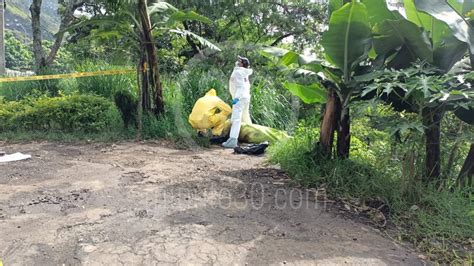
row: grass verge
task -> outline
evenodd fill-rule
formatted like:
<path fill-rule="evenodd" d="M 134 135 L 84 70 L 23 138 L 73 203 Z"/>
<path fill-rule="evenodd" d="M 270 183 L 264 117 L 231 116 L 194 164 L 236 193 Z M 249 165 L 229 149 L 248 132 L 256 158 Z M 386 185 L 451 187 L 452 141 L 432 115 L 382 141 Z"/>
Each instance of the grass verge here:
<path fill-rule="evenodd" d="M 354 199 L 368 205 L 372 202 L 380 202 L 388 207 L 388 216 L 398 229 L 397 239 L 409 241 L 422 251 L 430 255 L 430 259 L 442 262 L 472 263 L 474 243 L 472 238 L 474 230 L 474 198 L 472 191 L 456 189 L 438 191 L 437 187 L 422 185 L 410 181 L 408 186 L 407 181 L 402 175 L 402 170 L 398 171 L 400 162 L 395 160 L 385 160 L 386 166 L 380 165 L 380 155 L 376 156 L 366 155 L 371 151 L 366 147 L 360 147 L 356 150 L 351 151 L 353 155 L 350 160 L 326 160 L 319 158 L 312 151 L 319 137 L 317 130 L 306 127 L 299 127 L 293 139 L 270 148 L 270 161 L 281 166 L 297 183 L 307 187 L 325 187 L 330 195 L 335 198 Z"/>

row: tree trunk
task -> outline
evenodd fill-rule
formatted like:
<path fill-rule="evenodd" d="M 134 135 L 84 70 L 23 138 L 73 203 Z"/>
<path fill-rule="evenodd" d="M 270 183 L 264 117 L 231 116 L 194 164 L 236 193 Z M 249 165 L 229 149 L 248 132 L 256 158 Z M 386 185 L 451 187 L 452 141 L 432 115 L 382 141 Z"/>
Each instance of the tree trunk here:
<path fill-rule="evenodd" d="M 40 22 L 42 0 L 33 0 L 30 9 L 32 24 L 33 49 L 35 61 L 35 69 L 37 73 L 41 71 L 46 65 L 46 62 L 42 45 L 41 20 Z"/>
<path fill-rule="evenodd" d="M 5 26 L 5 20 L 4 16 L 5 12 L 5 4 L 4 0 L 0 0 L 0 76 L 4 75 L 6 72 L 6 64 L 5 43 L 5 36 L 4 32 Z"/>
<path fill-rule="evenodd" d="M 337 119 L 340 107 L 340 103 L 338 97 L 336 93 L 332 88 L 328 92 L 328 100 L 324 112 L 323 117 L 320 128 L 320 137 L 318 145 L 319 150 L 325 158 L 330 159 L 332 155 L 333 146 L 334 138 L 334 133 L 337 127 Z"/>
<path fill-rule="evenodd" d="M 76 6 L 70 5 L 72 6 L 66 6 L 65 10 L 61 16 L 61 21 L 58 33 L 57 32 L 56 37 L 53 45 L 45 61 L 46 66 L 47 66 L 51 65 L 54 61 L 61 46 L 64 38 L 65 32 L 64 30 L 70 25 L 74 18 L 73 15 L 76 9 Z"/>
<path fill-rule="evenodd" d="M 440 145 L 441 121 L 443 116 L 443 112 L 439 110 L 435 110 L 426 108 L 423 111 L 423 123 L 425 127 L 426 154 L 425 163 L 426 170 L 425 177 L 426 181 L 431 181 L 440 177 L 440 164 L 441 162 Z"/>
<path fill-rule="evenodd" d="M 139 97 L 137 111 L 138 128 L 137 135 L 137 141 L 139 141 L 142 139 L 143 131 L 143 96 L 144 92 L 143 91 L 143 87 L 141 84 L 142 76 L 144 72 L 142 68 L 144 60 L 141 60 L 139 65 L 137 67 L 137 83 L 139 91 Z"/>
<path fill-rule="evenodd" d="M 33 51 L 35 59 L 35 63 L 36 73 L 41 72 L 45 67 L 49 66 L 53 63 L 62 44 L 64 38 L 65 32 L 64 30 L 73 23 L 75 10 L 83 5 L 87 1 L 85 0 L 58 1 L 63 7 L 61 14 L 61 20 L 59 29 L 52 47 L 46 58 L 45 55 L 42 44 L 41 20 L 41 12 L 42 0 L 33 0 L 33 1 L 30 7 L 30 11 L 32 20 L 33 44 Z"/>
<path fill-rule="evenodd" d="M 350 148 L 351 137 L 350 130 L 350 111 L 348 106 L 344 107 L 342 107 L 342 111 L 341 112 L 339 120 L 338 118 L 337 150 L 337 154 L 340 159 L 345 159 L 349 158 Z"/>
<path fill-rule="evenodd" d="M 147 72 L 143 75 L 147 77 L 147 84 L 150 84 L 153 89 L 152 91 L 154 94 L 154 105 L 151 110 L 156 114 L 154 115 L 161 115 L 164 111 L 164 105 L 162 93 L 162 88 L 158 66 L 158 63 L 156 49 L 152 34 L 152 28 L 147 6 L 147 0 L 139 0 L 138 5 L 141 25 L 143 30 L 142 34 L 143 42 L 142 44 L 145 49 L 148 70 L 143 70 Z M 143 87 L 145 84 L 142 84 Z M 149 90 L 146 91 L 149 93 Z"/>
<path fill-rule="evenodd" d="M 461 170 L 458 178 L 458 182 L 461 186 L 465 187 L 470 186 L 472 187 L 474 184 L 473 177 L 474 179 L 474 143 L 472 144 L 471 145 L 470 150 L 468 154 Z"/>
<path fill-rule="evenodd" d="M 461 144 L 462 144 L 462 140 L 458 140 L 460 139 L 456 140 L 452 148 L 449 156 L 448 161 L 445 172 L 446 174 L 446 176 L 450 177 L 452 173 L 452 169 L 454 165 L 454 162 L 458 154 L 459 149 Z M 461 121 L 459 121 L 459 127 L 458 134 L 461 135 L 463 131 L 464 123 Z"/>
<path fill-rule="evenodd" d="M 147 55 L 144 49 L 143 49 L 142 53 L 142 57 L 140 61 L 139 67 L 141 73 L 139 77 L 141 80 L 141 91 L 142 91 L 140 100 L 142 104 L 142 109 L 147 112 L 151 112 L 152 110 L 151 94 L 150 91 L 149 72 L 147 64 Z"/>

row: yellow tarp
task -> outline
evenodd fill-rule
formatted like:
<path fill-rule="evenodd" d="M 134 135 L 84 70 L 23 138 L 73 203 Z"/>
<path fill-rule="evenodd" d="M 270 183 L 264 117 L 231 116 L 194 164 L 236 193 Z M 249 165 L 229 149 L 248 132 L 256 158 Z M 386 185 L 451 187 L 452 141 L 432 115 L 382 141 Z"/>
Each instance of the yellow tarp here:
<path fill-rule="evenodd" d="M 230 119 L 228 119 L 232 111 L 231 107 L 228 105 L 217 96 L 215 90 L 211 89 L 204 97 L 198 99 L 189 117 L 189 122 L 194 129 L 205 132 L 210 129 L 213 136 L 227 136 L 230 130 L 231 124 Z M 240 141 L 250 143 L 260 143 L 266 141 L 273 143 L 290 138 L 289 137 L 286 132 L 259 125 L 253 124 L 242 123 L 239 139 Z"/>
<path fill-rule="evenodd" d="M 189 122 L 194 129 L 201 130 L 206 130 L 211 129 L 214 136 L 220 136 L 223 130 L 226 126 L 226 122 L 228 118 L 232 111 L 231 107 L 218 97 L 215 90 L 211 88 L 211 90 L 207 92 L 205 96 L 197 100 L 197 101 L 189 117 Z"/>

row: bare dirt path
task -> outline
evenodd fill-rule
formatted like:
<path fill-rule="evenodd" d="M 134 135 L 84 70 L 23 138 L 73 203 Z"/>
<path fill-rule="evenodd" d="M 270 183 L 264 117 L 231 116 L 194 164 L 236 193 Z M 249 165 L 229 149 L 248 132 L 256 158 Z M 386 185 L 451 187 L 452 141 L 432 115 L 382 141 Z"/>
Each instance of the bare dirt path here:
<path fill-rule="evenodd" d="M 214 148 L 191 151 L 168 148 L 166 144 L 155 143 L 139 144 L 135 143 L 68 145 L 53 143 L 4 144 L 6 152 L 23 152 L 33 154 L 32 160 L 0 165 L 0 259 L 7 265 L 121 265 L 191 264 L 240 265 L 294 264 L 298 265 L 357 264 L 361 265 L 406 264 L 422 264 L 417 255 L 397 245 L 368 226 L 343 218 L 315 199 L 316 193 L 293 188 L 280 170 L 264 165 L 265 158 L 232 155 L 231 151 Z"/>

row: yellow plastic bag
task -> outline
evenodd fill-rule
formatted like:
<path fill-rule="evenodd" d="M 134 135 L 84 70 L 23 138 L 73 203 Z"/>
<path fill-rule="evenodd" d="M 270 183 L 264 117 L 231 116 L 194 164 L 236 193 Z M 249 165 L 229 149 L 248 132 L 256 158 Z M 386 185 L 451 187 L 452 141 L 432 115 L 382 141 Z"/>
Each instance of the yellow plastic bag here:
<path fill-rule="evenodd" d="M 231 107 L 218 97 L 215 90 L 212 89 L 207 92 L 205 96 L 197 100 L 197 101 L 189 117 L 189 122 L 194 129 L 205 131 L 204 130 L 212 129 L 212 135 L 216 136 L 220 136 L 232 111 Z"/>
<path fill-rule="evenodd" d="M 215 90 L 211 89 L 204 97 L 198 99 L 189 117 L 189 122 L 194 129 L 207 132 L 211 128 L 213 136 L 228 136 L 231 126 L 230 120 L 228 119 L 232 112 L 232 108 L 228 105 L 217 96 Z M 286 132 L 264 126 L 253 124 L 242 123 L 239 139 L 240 141 L 250 143 L 260 143 L 266 141 L 273 143 L 285 140 L 289 138 Z"/>

